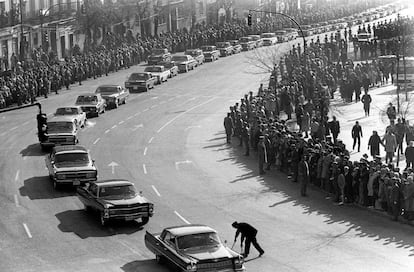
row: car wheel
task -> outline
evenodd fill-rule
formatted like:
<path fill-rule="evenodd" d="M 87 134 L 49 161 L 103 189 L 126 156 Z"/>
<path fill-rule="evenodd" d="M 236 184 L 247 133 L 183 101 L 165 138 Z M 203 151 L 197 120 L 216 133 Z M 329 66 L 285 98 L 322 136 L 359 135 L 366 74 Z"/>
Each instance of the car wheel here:
<path fill-rule="evenodd" d="M 104 216 L 104 212 L 101 212 L 100 215 L 100 220 L 101 226 L 106 226 L 107 224 L 107 220 Z"/>
<path fill-rule="evenodd" d="M 143 225 L 147 224 L 149 221 L 149 217 L 142 217 L 141 219 L 142 223 L 141 221 L 142 225 Z"/>

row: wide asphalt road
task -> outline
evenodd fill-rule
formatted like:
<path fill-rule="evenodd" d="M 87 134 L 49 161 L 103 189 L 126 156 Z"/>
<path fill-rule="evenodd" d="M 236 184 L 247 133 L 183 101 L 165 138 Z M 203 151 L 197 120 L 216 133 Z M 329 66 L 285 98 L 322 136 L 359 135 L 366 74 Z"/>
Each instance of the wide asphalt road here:
<path fill-rule="evenodd" d="M 263 176 L 259 176 L 254 151 L 250 157 L 244 157 L 242 149 L 226 144 L 223 128 L 223 118 L 230 107 L 249 91 L 257 92 L 259 82 L 268 75 L 255 73 L 255 69 L 250 65 L 246 52 L 204 65 L 186 74 L 182 74 L 147 93 L 131 94 L 127 104 L 88 121 L 88 126 L 80 131 L 80 143 L 88 148 L 97 165 L 100 179 L 123 178 L 130 180 L 155 204 L 155 215 L 143 228 L 134 222 L 111 224 L 107 227 L 101 227 L 98 218 L 84 212 L 81 204 L 71 189 L 54 191 L 44 164 L 44 156 L 37 142 L 35 117 L 38 108 L 29 108 L 0 115 L 0 206 L 0 271 L 136 271 L 149 272 L 171 270 L 155 263 L 154 256 L 144 247 L 144 231 L 157 232 L 168 226 L 192 223 L 210 224 L 231 245 L 235 233 L 230 224 L 235 220 L 249 222 L 259 230 L 258 240 L 267 253 L 261 258 L 255 259 L 258 253 L 253 248 L 246 264 L 247 271 L 267 272 L 281 271 L 411 271 L 414 266 L 414 241 L 412 228 L 358 208 L 345 206 L 336 206 L 325 200 L 321 192 L 311 189 L 309 198 L 300 197 L 299 188 L 274 170 Z M 101 84 L 122 84 L 131 71 L 143 70 L 141 65 L 94 81 L 90 81 L 42 101 L 44 112 L 53 113 L 56 107 L 73 104 L 78 94 L 94 91 Z M 114 173 L 108 164 L 117 163 Z"/>

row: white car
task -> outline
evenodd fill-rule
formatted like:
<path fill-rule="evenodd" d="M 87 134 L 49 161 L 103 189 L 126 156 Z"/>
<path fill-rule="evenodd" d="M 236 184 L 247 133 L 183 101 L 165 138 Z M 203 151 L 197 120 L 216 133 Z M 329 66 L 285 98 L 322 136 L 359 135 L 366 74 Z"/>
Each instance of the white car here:
<path fill-rule="evenodd" d="M 153 66 L 149 66 L 145 68 L 144 72 L 149 72 L 154 76 L 157 78 L 157 84 L 162 84 L 160 83 L 165 82 L 171 77 L 171 73 L 170 70 L 165 68 L 164 66 L 159 65 L 155 65 Z"/>
<path fill-rule="evenodd" d="M 74 122 L 78 127 L 85 127 L 87 119 L 86 117 L 86 113 L 84 112 L 80 106 L 68 106 L 66 107 L 60 107 L 56 109 L 55 116 L 70 116 Z"/>

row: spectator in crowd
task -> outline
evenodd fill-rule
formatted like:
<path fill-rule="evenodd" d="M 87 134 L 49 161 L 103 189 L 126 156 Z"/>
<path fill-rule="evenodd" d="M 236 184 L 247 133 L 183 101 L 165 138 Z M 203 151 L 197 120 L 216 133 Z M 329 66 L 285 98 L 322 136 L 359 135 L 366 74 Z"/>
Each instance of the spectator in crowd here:
<path fill-rule="evenodd" d="M 407 146 L 405 151 L 406 167 L 409 168 L 414 168 L 414 141 L 411 141 L 408 146 Z"/>
<path fill-rule="evenodd" d="M 377 132 L 377 131 L 374 130 L 372 135 L 370 137 L 368 143 L 368 148 L 370 151 L 371 156 L 374 158 L 378 156 L 380 156 L 380 144 L 382 144 L 381 138 L 379 136 Z"/>
<path fill-rule="evenodd" d="M 372 101 L 372 99 L 370 95 L 369 95 L 367 91 L 365 91 L 364 95 L 362 97 L 361 102 L 363 103 L 364 113 L 365 111 L 365 116 L 369 116 L 370 112 L 370 105 Z"/>
<path fill-rule="evenodd" d="M 386 154 L 385 163 L 392 163 L 394 155 L 395 150 L 396 152 L 397 144 L 396 138 L 395 136 L 390 129 L 388 129 L 382 140 L 382 141 L 384 144 Z"/>

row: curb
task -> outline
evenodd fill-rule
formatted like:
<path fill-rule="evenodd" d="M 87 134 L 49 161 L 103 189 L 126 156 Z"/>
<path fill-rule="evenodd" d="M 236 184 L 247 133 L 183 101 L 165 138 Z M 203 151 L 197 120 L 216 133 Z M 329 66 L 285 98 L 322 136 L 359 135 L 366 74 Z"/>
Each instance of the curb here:
<path fill-rule="evenodd" d="M 12 107 L 8 108 L 0 109 L 0 114 L 4 112 L 7 112 L 21 109 L 30 107 L 35 106 L 39 106 L 40 104 L 39 102 L 35 102 L 37 103 L 22 105 L 23 106 Z"/>

